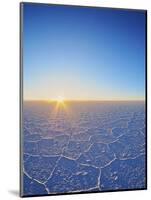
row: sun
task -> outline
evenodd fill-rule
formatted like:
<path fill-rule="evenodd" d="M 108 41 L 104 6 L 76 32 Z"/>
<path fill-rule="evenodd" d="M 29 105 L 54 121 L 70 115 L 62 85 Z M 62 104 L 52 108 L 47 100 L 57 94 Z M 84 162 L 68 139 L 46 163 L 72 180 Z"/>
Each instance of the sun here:
<path fill-rule="evenodd" d="M 61 96 L 59 96 L 55 99 L 56 103 L 56 107 L 58 108 L 62 108 L 60 107 L 64 108 L 66 107 L 66 105 L 65 98 Z"/>
<path fill-rule="evenodd" d="M 65 100 L 62 96 L 58 96 L 56 100 L 57 102 L 61 104 L 62 103 L 63 104 Z"/>
<path fill-rule="evenodd" d="M 54 109 L 57 114 L 59 110 L 66 110 L 67 112 L 67 104 L 66 100 L 63 96 L 59 96 L 51 100 L 48 101 L 53 104 L 54 105 L 55 105 Z"/>

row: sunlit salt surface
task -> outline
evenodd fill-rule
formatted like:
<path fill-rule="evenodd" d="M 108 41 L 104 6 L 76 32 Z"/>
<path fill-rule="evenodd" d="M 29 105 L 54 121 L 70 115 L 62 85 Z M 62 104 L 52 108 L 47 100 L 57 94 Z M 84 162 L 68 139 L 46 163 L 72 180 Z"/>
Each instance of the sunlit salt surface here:
<path fill-rule="evenodd" d="M 32 195 L 80 192 L 103 191 L 113 190 L 136 189 L 146 188 L 145 171 L 145 151 L 146 147 L 145 140 L 145 106 L 144 102 L 65 102 L 65 105 L 58 105 L 54 102 L 24 102 L 23 119 L 24 123 L 23 140 L 23 167 L 24 175 L 23 179 L 24 185 L 24 196 Z"/>

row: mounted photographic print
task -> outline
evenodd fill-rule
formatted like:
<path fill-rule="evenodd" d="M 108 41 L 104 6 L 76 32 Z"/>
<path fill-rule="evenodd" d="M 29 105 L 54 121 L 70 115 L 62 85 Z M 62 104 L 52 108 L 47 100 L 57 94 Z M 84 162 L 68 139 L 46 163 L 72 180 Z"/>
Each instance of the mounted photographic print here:
<path fill-rule="evenodd" d="M 146 31 L 147 21 L 147 10 L 122 9 L 78 6 L 32 3 L 20 3 L 20 64 L 21 68 L 20 85 L 20 116 L 21 120 L 20 147 L 20 193 L 21 197 L 48 195 L 100 192 L 147 189 L 147 111 L 147 61 L 146 51 L 147 35 Z"/>

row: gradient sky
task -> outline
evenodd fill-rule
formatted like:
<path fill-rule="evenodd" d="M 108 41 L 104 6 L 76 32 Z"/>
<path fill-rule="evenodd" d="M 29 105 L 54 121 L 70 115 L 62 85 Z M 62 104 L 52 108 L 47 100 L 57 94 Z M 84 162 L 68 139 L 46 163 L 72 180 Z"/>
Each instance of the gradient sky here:
<path fill-rule="evenodd" d="M 55 99 L 62 95 L 65 99 L 84 100 L 137 100 L 144 99 L 145 93 L 145 11 L 134 11 L 91 8 L 57 6 L 53 5 L 31 4 L 25 3 L 23 7 L 23 59 L 24 81 L 24 99 Z"/>

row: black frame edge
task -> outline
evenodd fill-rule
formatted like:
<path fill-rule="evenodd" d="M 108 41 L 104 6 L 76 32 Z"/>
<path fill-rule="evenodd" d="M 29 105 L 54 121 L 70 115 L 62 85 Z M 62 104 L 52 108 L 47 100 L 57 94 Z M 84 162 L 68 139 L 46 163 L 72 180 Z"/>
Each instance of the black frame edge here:
<path fill-rule="evenodd" d="M 23 11 L 22 6 L 23 8 L 23 2 L 20 2 L 19 5 L 19 25 L 20 23 L 19 32 L 19 49 L 20 47 L 19 54 L 20 55 L 19 62 L 20 63 L 19 70 L 19 81 L 20 85 L 19 98 L 19 113 L 20 117 L 19 128 L 20 132 L 19 137 L 20 138 L 19 141 L 20 150 L 19 157 L 20 168 L 19 185 L 19 196 L 22 197 L 23 197 L 23 171 L 22 166 L 23 162 L 23 157 L 22 152 L 23 154 L 22 147 L 22 137 L 23 133 L 22 132 L 23 128 L 22 124 L 23 120 L 22 121 L 23 107 L 23 51 L 22 53 L 23 47 L 22 42 L 23 36 L 22 38 L 23 28 Z"/>

